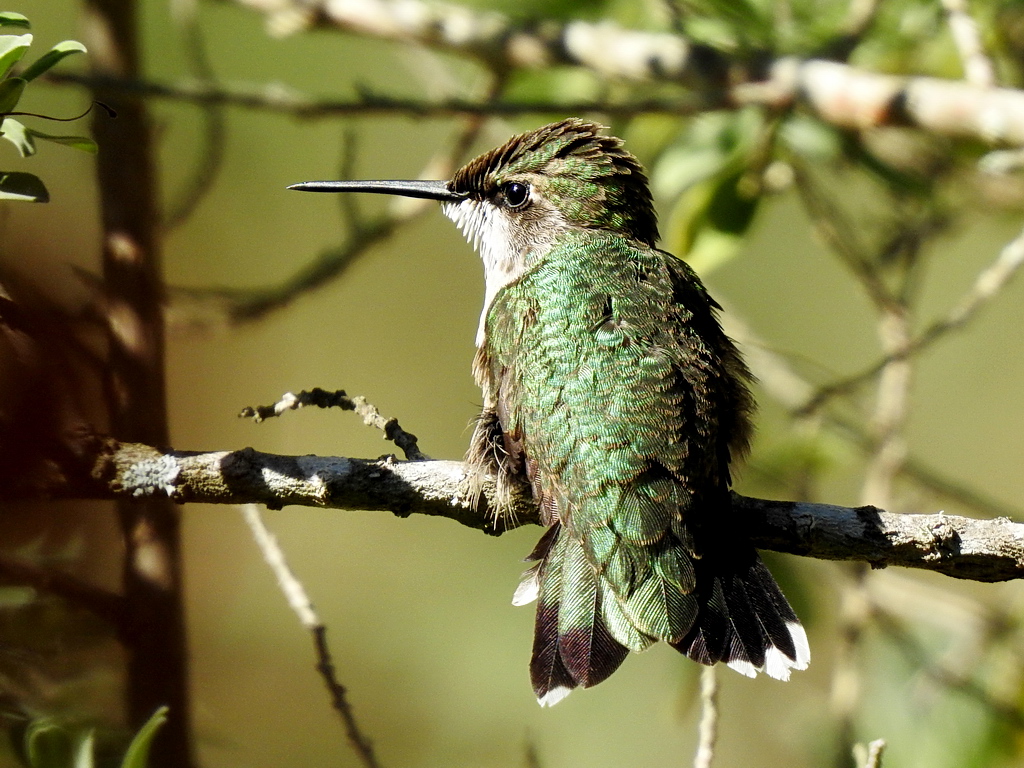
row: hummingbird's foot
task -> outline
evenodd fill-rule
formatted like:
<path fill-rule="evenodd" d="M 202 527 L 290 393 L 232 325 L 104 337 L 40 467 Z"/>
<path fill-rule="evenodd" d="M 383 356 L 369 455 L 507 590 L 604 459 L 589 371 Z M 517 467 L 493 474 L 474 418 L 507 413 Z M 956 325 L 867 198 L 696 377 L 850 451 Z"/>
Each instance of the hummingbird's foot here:
<path fill-rule="evenodd" d="M 516 446 L 502 430 L 496 412 L 490 408 L 485 408 L 475 422 L 472 440 L 466 456 L 467 474 L 465 482 L 465 495 L 477 509 L 489 511 L 496 530 L 507 530 L 537 520 L 537 508 Z"/>

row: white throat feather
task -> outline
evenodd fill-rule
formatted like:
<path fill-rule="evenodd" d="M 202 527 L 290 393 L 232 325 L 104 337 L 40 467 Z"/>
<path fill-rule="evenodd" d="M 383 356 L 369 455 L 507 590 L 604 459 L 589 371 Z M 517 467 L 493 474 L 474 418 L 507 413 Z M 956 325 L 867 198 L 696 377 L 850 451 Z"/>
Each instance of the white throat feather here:
<path fill-rule="evenodd" d="M 443 212 L 459 227 L 467 239 L 480 254 L 485 270 L 485 297 L 476 339 L 477 348 L 483 348 L 486 338 L 486 317 L 494 298 L 501 289 L 517 280 L 547 254 L 557 236 L 569 227 L 561 212 L 536 195 L 528 209 L 513 213 L 497 206 L 491 200 L 468 198 L 456 203 L 445 203 Z"/>
<path fill-rule="evenodd" d="M 507 217 L 488 201 L 468 199 L 455 203 L 446 203 L 443 207 L 444 212 L 459 228 L 483 260 L 485 275 L 485 297 L 475 342 L 478 348 L 483 346 L 486 334 L 486 319 L 489 308 L 499 290 L 514 281 L 525 272 L 527 259 L 523 248 L 515 246 Z"/>

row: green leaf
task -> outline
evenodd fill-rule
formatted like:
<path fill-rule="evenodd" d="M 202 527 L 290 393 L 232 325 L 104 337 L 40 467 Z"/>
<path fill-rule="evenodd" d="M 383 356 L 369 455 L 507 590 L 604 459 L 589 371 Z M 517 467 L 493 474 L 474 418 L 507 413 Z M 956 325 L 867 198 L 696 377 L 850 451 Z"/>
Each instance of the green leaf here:
<path fill-rule="evenodd" d="M 760 171 L 759 150 L 767 126 L 761 114 L 754 110 L 742 110 L 735 113 L 708 113 L 693 121 L 676 145 L 666 152 L 655 168 L 655 184 L 659 194 L 679 197 L 666 225 L 666 241 L 672 244 L 671 248 L 699 271 L 707 271 L 735 254 L 740 246 L 757 210 L 761 191 L 757 176 Z"/>
<path fill-rule="evenodd" d="M 47 134 L 31 128 L 27 128 L 26 130 L 29 137 L 43 140 L 59 144 L 70 147 L 93 154 L 97 154 L 98 146 L 95 141 L 88 137 L 78 136 L 56 135 Z M 8 117 L 7 122 L 13 122 Z M 6 129 L 6 122 L 3 127 Z"/>
<path fill-rule="evenodd" d="M 733 235 L 743 235 L 751 223 L 759 201 L 759 191 L 750 189 L 749 177 L 745 168 L 738 172 L 722 178 L 715 188 L 710 198 L 706 212 L 708 225 L 722 232 Z"/>
<path fill-rule="evenodd" d="M 53 48 L 30 65 L 21 75 L 27 82 L 42 74 L 54 66 L 66 57 L 75 53 L 85 53 L 87 48 L 81 43 L 74 40 L 66 40 L 57 44 Z"/>
<path fill-rule="evenodd" d="M 752 190 L 747 169 L 740 169 L 714 177 L 682 197 L 672 215 L 676 221 L 681 221 L 678 252 L 699 272 L 707 272 L 734 256 L 738 250 L 757 210 L 760 198 L 757 190 Z"/>
<path fill-rule="evenodd" d="M 798 113 L 786 119 L 780 128 L 779 136 L 788 148 L 796 155 L 816 163 L 831 163 L 839 158 L 843 150 L 843 136 L 838 130 L 815 119 Z"/>
<path fill-rule="evenodd" d="M 10 77 L 0 81 L 0 121 L 3 121 L 3 115 L 12 112 L 17 105 L 27 84 L 26 81 L 19 77 Z"/>
<path fill-rule="evenodd" d="M 14 27 L 28 29 L 30 28 L 30 23 L 27 17 L 19 13 L 13 12 L 0 12 L 0 27 Z"/>
<path fill-rule="evenodd" d="M 0 136 L 14 144 L 23 158 L 35 154 L 36 149 L 31 130 L 27 128 L 19 121 L 9 117 L 3 120 L 2 127 L 0 127 Z"/>
<path fill-rule="evenodd" d="M 49 202 L 49 194 L 41 179 L 32 174 L 21 172 L 0 172 L 0 200 L 12 200 L 34 202 Z"/>
<path fill-rule="evenodd" d="M 746 109 L 733 112 L 707 112 L 692 120 L 681 137 L 663 153 L 654 169 L 653 181 L 657 195 L 674 197 L 718 174 L 746 165 L 764 127 L 764 119 L 757 109 Z"/>
<path fill-rule="evenodd" d="M 774 37 L 774 25 L 771 12 L 759 7 L 747 0 L 691 0 L 685 4 L 688 12 L 685 19 L 685 31 L 703 42 L 733 47 L 770 47 Z"/>
<path fill-rule="evenodd" d="M 141 728 L 132 740 L 121 764 L 121 768 L 147 768 L 149 751 L 152 741 L 160 728 L 167 719 L 168 708 L 164 706 L 157 709 L 147 722 Z"/>
<path fill-rule="evenodd" d="M 25 750 L 30 768 L 67 768 L 71 763 L 72 750 L 70 737 L 67 731 L 48 718 L 40 718 L 29 723 L 25 735 Z"/>
<path fill-rule="evenodd" d="M 31 44 L 33 37 L 30 33 L 21 35 L 0 35 L 0 77 L 6 74 L 14 64 L 20 60 Z"/>

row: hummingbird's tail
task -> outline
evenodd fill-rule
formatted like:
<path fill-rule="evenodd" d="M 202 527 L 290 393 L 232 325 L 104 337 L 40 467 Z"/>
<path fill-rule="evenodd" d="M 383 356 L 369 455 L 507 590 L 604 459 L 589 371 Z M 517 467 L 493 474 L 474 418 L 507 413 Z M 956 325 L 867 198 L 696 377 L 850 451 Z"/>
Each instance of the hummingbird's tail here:
<path fill-rule="evenodd" d="M 788 680 L 792 669 L 806 669 L 810 656 L 806 635 L 790 605 L 754 548 L 747 543 L 715 537 L 701 558 L 694 558 L 690 579 L 665 579 L 664 559 L 650 569 L 642 584 L 627 596 L 617 595 L 589 558 L 583 543 L 556 522 L 545 533 L 528 559 L 538 561 L 526 573 L 512 601 L 516 606 L 538 600 L 530 673 L 535 693 L 542 707 L 555 704 L 577 687 L 590 687 L 603 681 L 618 668 L 630 651 L 641 651 L 661 638 L 692 659 L 707 666 L 720 662 L 751 678 L 761 671 L 779 680 Z M 665 599 L 673 591 L 677 597 Z"/>
<path fill-rule="evenodd" d="M 603 681 L 619 667 L 629 651 L 614 638 L 602 618 L 602 604 L 605 598 L 600 578 L 589 561 L 580 542 L 563 531 L 558 522 L 548 529 L 528 559 L 539 561 L 526 573 L 513 599 L 513 604 L 522 605 L 538 599 L 533 650 L 530 666 L 532 685 L 541 706 L 552 706 L 578 687 L 590 687 Z"/>
<path fill-rule="evenodd" d="M 720 662 L 751 678 L 761 671 L 776 679 L 788 681 L 792 669 L 801 670 L 808 668 L 810 653 L 806 633 L 775 580 L 753 547 L 745 545 L 732 542 L 728 551 L 708 552 L 697 564 L 697 596 L 699 611 L 691 629 L 683 639 L 670 644 L 693 660 L 706 665 Z"/>

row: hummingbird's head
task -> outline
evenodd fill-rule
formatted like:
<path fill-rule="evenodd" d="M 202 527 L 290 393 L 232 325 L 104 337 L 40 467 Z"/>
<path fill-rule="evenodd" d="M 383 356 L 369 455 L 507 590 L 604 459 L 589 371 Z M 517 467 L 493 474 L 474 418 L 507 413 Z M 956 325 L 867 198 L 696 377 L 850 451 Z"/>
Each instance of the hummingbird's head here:
<path fill-rule="evenodd" d="M 657 238 L 657 222 L 646 175 L 636 158 L 624 149 L 622 140 L 601 134 L 602 126 L 572 118 L 512 137 L 506 143 L 478 157 L 459 169 L 446 186 L 460 198 L 444 203 L 444 213 L 458 225 L 483 258 L 489 282 L 507 283 L 543 255 L 560 233 L 572 228 L 608 230 L 652 246 Z"/>
<path fill-rule="evenodd" d="M 504 144 L 476 158 L 457 171 L 447 187 L 464 198 L 445 204 L 445 213 L 482 239 L 487 228 L 486 219 L 501 217 L 528 242 L 545 239 L 544 232 L 569 227 L 608 230 L 652 246 L 657 238 L 657 221 L 646 175 L 636 158 L 625 150 L 620 139 L 600 134 L 602 126 L 572 117 L 511 138 Z"/>
<path fill-rule="evenodd" d="M 637 159 L 625 149 L 620 139 L 600 134 L 604 127 L 572 117 L 511 138 L 506 143 L 478 157 L 459 169 L 450 181 L 349 181 L 309 182 L 293 185 L 292 189 L 325 192 L 371 192 L 433 199 L 443 202 L 445 214 L 456 223 L 479 252 L 484 263 L 487 282 L 486 308 L 498 289 L 516 279 L 543 257 L 560 234 L 570 229 L 589 229 L 609 231 L 653 247 L 658 236 L 656 216 L 647 178 Z"/>

